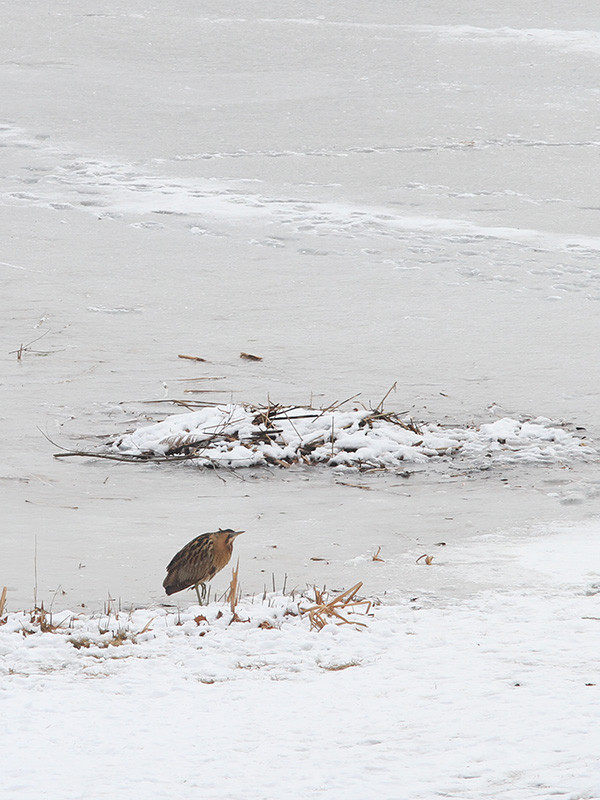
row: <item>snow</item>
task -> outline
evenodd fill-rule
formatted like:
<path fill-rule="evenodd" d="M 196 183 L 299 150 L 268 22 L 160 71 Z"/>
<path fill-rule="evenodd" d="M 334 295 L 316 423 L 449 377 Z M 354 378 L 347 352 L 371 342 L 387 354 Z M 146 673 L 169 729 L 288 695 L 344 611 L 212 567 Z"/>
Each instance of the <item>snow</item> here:
<path fill-rule="evenodd" d="M 0 629 L 3 723 L 10 734 L 4 741 L 5 764 L 0 779 L 4 796 L 39 797 L 38 774 L 44 774 L 44 791 L 48 797 L 193 797 L 238 798 L 252 786 L 252 797 L 275 798 L 283 791 L 290 797 L 350 798 L 411 796 L 417 800 L 444 794 L 474 800 L 492 798 L 598 797 L 596 720 L 600 709 L 600 684 L 597 661 L 600 562 L 597 545 L 598 524 L 575 528 L 531 531 L 527 537 L 472 542 L 445 553 L 439 567 L 413 565 L 413 570 L 450 569 L 463 572 L 504 564 L 492 588 L 476 591 L 462 601 L 450 602 L 440 595 L 404 596 L 394 602 L 359 608 L 347 617 L 367 626 L 328 624 L 318 633 L 297 610 L 311 606 L 311 599 L 273 594 L 241 600 L 237 623 L 226 605 L 141 609 L 97 615 L 63 611 L 51 616 L 56 631 L 42 633 L 27 613 L 9 613 Z M 26 768 L 32 753 L 36 753 L 36 771 Z M 127 767 L 118 770 L 124 752 Z"/>
<path fill-rule="evenodd" d="M 533 44 L 543 47 L 554 47 L 562 51 L 571 51 L 589 53 L 597 56 L 600 51 L 600 32 L 588 30 L 568 30 L 527 28 L 517 29 L 506 27 L 490 29 L 467 25 L 461 26 L 425 26 L 415 28 L 425 33 L 434 33 L 440 36 L 463 38 L 478 42 L 520 43 Z"/>

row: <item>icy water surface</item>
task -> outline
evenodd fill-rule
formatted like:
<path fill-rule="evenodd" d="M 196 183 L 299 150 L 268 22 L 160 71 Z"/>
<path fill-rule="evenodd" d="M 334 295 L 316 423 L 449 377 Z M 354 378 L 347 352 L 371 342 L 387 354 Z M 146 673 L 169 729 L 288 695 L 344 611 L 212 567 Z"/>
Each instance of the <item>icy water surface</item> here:
<path fill-rule="evenodd" d="M 177 4 L 134 2 L 95 5 L 4 3 L 0 189 L 5 227 L 0 257 L 2 354 L 2 575 L 12 608 L 31 605 L 34 594 L 59 606 L 100 606 L 109 594 L 135 606 L 162 601 L 163 567 L 178 548 L 199 532 L 223 526 L 247 529 L 239 543 L 242 584 L 249 591 L 315 581 L 335 586 L 364 579 L 368 591 L 400 599 L 425 589 L 459 596 L 470 590 L 473 574 L 462 583 L 416 565 L 414 558 L 444 542 L 552 521 L 575 521 L 597 514 L 600 486 L 593 458 L 475 472 L 452 468 L 415 470 L 413 476 L 341 476 L 325 471 L 258 471 L 235 475 L 198 472 L 194 467 L 55 460 L 56 446 L 87 447 L 178 410 L 141 401 L 170 399 L 328 404 L 355 394 L 376 405 L 395 380 L 399 386 L 386 403 L 421 420 L 461 425 L 523 415 L 569 421 L 593 444 L 598 438 L 600 255 L 598 156 L 600 145 L 596 67 L 600 52 L 600 22 L 594 4 L 546 4 L 543 15 L 511 3 L 492 9 L 485 4 L 350 3 Z M 369 558 L 379 545 L 391 563 L 381 569 Z M 239 360 L 241 350 L 263 356 L 260 363 Z M 206 363 L 178 359 L 179 354 L 202 356 Z"/>

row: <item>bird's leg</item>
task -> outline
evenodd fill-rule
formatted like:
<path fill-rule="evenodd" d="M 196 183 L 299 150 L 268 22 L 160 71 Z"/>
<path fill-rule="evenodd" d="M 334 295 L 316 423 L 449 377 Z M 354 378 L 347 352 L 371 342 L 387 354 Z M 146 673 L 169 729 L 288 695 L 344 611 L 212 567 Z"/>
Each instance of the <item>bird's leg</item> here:
<path fill-rule="evenodd" d="M 203 605 L 202 601 L 198 587 L 200 582 L 199 582 L 197 583 L 196 583 L 194 588 L 195 588 L 197 595 L 198 599 L 198 603 L 201 607 Z M 203 591 L 205 588 L 205 584 L 202 584 L 203 588 Z"/>
<path fill-rule="evenodd" d="M 206 600 L 207 596 L 207 585 L 206 583 L 202 583 L 202 597 L 203 605 Z"/>

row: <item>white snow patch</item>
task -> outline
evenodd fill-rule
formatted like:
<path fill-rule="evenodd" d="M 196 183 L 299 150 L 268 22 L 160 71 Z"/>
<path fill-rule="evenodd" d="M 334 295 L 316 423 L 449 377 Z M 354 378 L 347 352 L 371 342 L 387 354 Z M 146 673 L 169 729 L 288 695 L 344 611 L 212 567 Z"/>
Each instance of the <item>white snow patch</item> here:
<path fill-rule="evenodd" d="M 87 310 L 91 312 L 113 314 L 134 313 L 138 313 L 142 312 L 142 308 L 138 307 L 131 307 L 117 306 L 113 307 L 97 306 L 88 306 Z"/>
<path fill-rule="evenodd" d="M 517 29 L 509 27 L 489 28 L 465 25 L 453 26 L 410 26 L 413 30 L 425 33 L 436 33 L 441 36 L 453 38 L 464 38 L 485 43 L 494 42 L 515 42 L 556 47 L 565 51 L 584 52 L 600 54 L 600 32 L 591 30 L 542 29 L 530 28 Z"/>

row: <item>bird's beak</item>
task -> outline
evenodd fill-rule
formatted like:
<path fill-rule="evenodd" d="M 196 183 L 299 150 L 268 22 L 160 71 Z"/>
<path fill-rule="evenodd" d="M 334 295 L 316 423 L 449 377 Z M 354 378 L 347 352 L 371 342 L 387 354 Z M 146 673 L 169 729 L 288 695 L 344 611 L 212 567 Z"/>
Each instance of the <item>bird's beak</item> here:
<path fill-rule="evenodd" d="M 234 533 L 230 534 L 230 538 L 233 539 L 242 534 L 246 532 L 244 531 L 238 531 L 236 532 L 232 532 Z"/>

